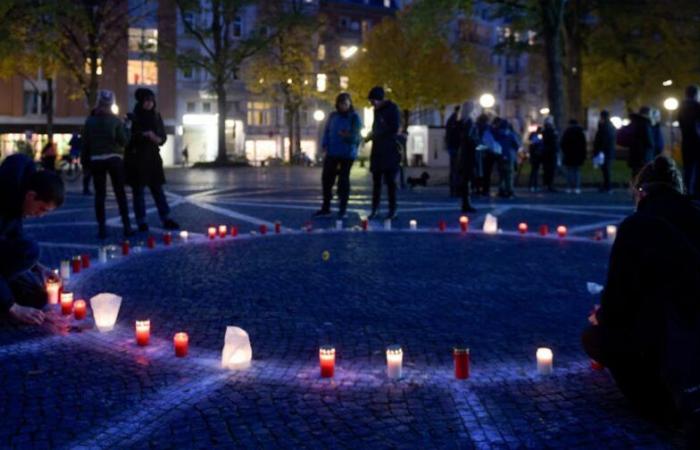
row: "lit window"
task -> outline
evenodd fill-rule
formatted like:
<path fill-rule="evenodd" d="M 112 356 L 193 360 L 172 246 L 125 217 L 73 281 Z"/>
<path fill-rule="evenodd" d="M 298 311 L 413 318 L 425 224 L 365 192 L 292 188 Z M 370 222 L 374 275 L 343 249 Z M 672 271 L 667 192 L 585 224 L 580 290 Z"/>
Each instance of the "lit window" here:
<path fill-rule="evenodd" d="M 98 57 L 97 60 L 97 65 L 96 74 L 98 75 L 102 75 L 102 59 Z M 87 58 L 85 65 L 85 70 L 86 74 L 90 74 L 91 72 L 91 59 Z"/>
<path fill-rule="evenodd" d="M 386 8 L 390 8 L 391 6 L 391 0 L 384 0 L 384 5 Z"/>
<path fill-rule="evenodd" d="M 149 53 L 153 53 L 157 52 L 158 36 L 158 30 L 154 28 L 145 29 L 139 28 L 128 28 L 128 47 L 130 52 Z"/>
<path fill-rule="evenodd" d="M 272 120 L 273 112 L 271 103 L 265 102 L 247 102 L 247 123 L 251 126 L 268 126 L 272 125 Z"/>
<path fill-rule="evenodd" d="M 341 89 L 347 89 L 349 85 L 349 77 L 347 76 L 340 76 L 339 84 Z"/>
<path fill-rule="evenodd" d="M 316 84 L 318 93 L 319 92 L 325 92 L 327 88 L 327 75 L 322 73 L 318 73 L 317 76 Z"/>
<path fill-rule="evenodd" d="M 322 61 L 325 60 L 326 54 L 326 48 L 324 44 L 322 44 L 318 46 L 318 54 L 317 56 L 318 60 Z"/>
<path fill-rule="evenodd" d="M 156 62 L 143 60 L 128 60 L 127 75 L 128 84 L 133 85 L 156 85 L 158 82 L 158 68 Z"/>
<path fill-rule="evenodd" d="M 340 56 L 344 59 L 348 59 L 355 55 L 358 51 L 358 47 L 355 45 L 345 46 L 347 45 L 340 45 L 339 50 Z"/>

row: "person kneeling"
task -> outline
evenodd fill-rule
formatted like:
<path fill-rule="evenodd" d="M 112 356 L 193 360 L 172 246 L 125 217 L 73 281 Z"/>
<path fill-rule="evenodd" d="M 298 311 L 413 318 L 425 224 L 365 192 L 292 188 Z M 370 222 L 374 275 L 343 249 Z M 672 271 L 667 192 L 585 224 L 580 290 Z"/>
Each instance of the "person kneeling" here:
<path fill-rule="evenodd" d="M 64 186 L 59 174 L 47 171 L 37 172 L 33 161 L 25 155 L 17 154 L 7 157 L 0 167 L 0 311 L 21 322 L 32 324 L 41 324 L 45 317 L 41 310 L 46 304 L 45 278 L 51 273 L 38 263 L 39 255 L 38 243 L 23 236 L 22 221 L 24 217 L 39 217 L 61 205 L 64 200 Z"/>

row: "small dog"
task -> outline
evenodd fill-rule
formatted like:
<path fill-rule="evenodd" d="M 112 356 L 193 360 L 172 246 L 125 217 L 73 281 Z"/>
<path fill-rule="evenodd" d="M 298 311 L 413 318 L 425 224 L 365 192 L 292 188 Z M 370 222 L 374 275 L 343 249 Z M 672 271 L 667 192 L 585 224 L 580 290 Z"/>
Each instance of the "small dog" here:
<path fill-rule="evenodd" d="M 427 186 L 427 182 L 430 178 L 430 176 L 427 172 L 423 172 L 420 176 L 421 177 L 409 177 L 407 178 L 407 182 L 411 189 L 415 188 L 417 186 L 421 186 L 425 187 Z"/>

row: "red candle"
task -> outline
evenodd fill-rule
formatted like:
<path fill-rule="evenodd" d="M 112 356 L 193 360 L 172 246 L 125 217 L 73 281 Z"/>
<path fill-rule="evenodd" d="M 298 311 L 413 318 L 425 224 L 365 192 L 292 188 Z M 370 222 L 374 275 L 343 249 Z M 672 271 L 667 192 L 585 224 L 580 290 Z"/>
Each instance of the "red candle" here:
<path fill-rule="evenodd" d="M 547 225 L 541 225 L 539 228 L 539 233 L 541 236 L 545 236 L 549 234 L 549 229 Z"/>
<path fill-rule="evenodd" d="M 147 240 L 147 247 L 151 249 L 155 248 L 156 242 L 155 238 L 153 236 L 149 236 Z"/>
<path fill-rule="evenodd" d="M 567 229 L 565 226 L 561 225 L 557 227 L 557 233 L 560 238 L 564 238 L 567 234 Z"/>
<path fill-rule="evenodd" d="M 74 302 L 73 307 L 74 318 L 77 320 L 81 320 L 85 319 L 86 315 L 86 303 L 85 301 L 81 299 Z"/>
<path fill-rule="evenodd" d="M 163 236 L 163 241 L 166 246 L 167 246 L 171 245 L 172 241 L 172 235 L 170 232 L 166 232 Z"/>
<path fill-rule="evenodd" d="M 262 224 L 259 226 L 259 230 L 262 235 L 265 235 L 267 232 L 268 227 L 264 224 Z"/>
<path fill-rule="evenodd" d="M 518 230 L 520 234 L 526 234 L 528 230 L 528 225 L 525 223 L 523 222 L 518 225 Z"/>
<path fill-rule="evenodd" d="M 307 222 L 305 225 L 306 231 L 310 233 L 312 232 L 313 228 L 313 224 L 311 222 Z"/>
<path fill-rule="evenodd" d="M 238 234 L 238 228 L 235 226 L 231 226 L 231 235 L 232 237 L 236 237 Z"/>
<path fill-rule="evenodd" d="M 601 230 L 597 230 L 594 235 L 594 240 L 597 241 L 601 241 L 603 238 L 603 233 Z"/>
<path fill-rule="evenodd" d="M 281 232 L 281 223 L 278 221 L 276 221 L 275 224 L 275 232 L 276 234 L 280 234 Z"/>
<path fill-rule="evenodd" d="M 139 346 L 144 346 L 148 345 L 150 337 L 150 320 L 136 320 L 135 323 L 135 331 L 136 341 Z"/>
<path fill-rule="evenodd" d="M 368 229 L 368 219 L 366 218 L 362 218 L 361 221 L 361 227 L 363 231 L 367 231 Z"/>
<path fill-rule="evenodd" d="M 461 216 L 459 221 L 460 223 L 460 230 L 463 232 L 467 232 L 469 223 L 469 220 L 467 216 Z"/>
<path fill-rule="evenodd" d="M 122 254 L 125 256 L 129 254 L 129 252 L 130 246 L 129 241 L 124 241 L 122 244 Z"/>
<path fill-rule="evenodd" d="M 440 220 L 438 226 L 439 230 L 441 231 L 445 231 L 446 227 L 446 222 L 444 220 Z"/>
<path fill-rule="evenodd" d="M 604 369 L 604 365 L 603 365 L 599 362 L 595 360 L 590 360 L 591 368 L 594 370 L 599 371 Z"/>
<path fill-rule="evenodd" d="M 225 238 L 227 235 L 227 226 L 225 225 L 220 225 L 218 229 L 220 238 Z"/>
<path fill-rule="evenodd" d="M 210 226 L 208 229 L 208 233 L 209 239 L 214 239 L 216 235 L 216 229 L 214 226 Z"/>
<path fill-rule="evenodd" d="M 322 379 L 323 378 L 331 378 L 334 376 L 335 358 L 335 348 L 331 346 L 324 346 L 319 349 L 320 369 Z"/>
<path fill-rule="evenodd" d="M 180 332 L 175 334 L 173 339 L 174 343 L 175 353 L 176 357 L 185 357 L 188 352 L 188 336 L 185 332 Z"/>
<path fill-rule="evenodd" d="M 81 271 L 82 265 L 82 261 L 80 256 L 76 256 L 72 258 L 72 272 L 74 273 L 78 273 Z"/>
<path fill-rule="evenodd" d="M 89 254 L 83 254 L 81 255 L 81 259 L 82 267 L 85 268 L 89 268 L 90 266 L 90 258 Z"/>
<path fill-rule="evenodd" d="M 453 351 L 454 368 L 455 378 L 458 379 L 465 379 L 469 378 L 470 372 L 470 354 L 468 348 L 454 348 Z"/>
<path fill-rule="evenodd" d="M 64 315 L 71 315 L 73 308 L 73 293 L 69 292 L 63 292 L 60 296 L 61 313 Z"/>

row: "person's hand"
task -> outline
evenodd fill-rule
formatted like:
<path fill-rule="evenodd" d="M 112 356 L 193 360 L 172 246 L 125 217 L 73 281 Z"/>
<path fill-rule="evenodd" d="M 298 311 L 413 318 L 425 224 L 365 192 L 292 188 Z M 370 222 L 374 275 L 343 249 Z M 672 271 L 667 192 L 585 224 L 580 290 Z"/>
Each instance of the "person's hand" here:
<path fill-rule="evenodd" d="M 19 305 L 15 303 L 10 307 L 9 312 L 10 316 L 16 320 L 26 324 L 39 325 L 43 323 L 45 318 L 45 314 L 40 310 L 31 307 L 27 307 Z"/>
<path fill-rule="evenodd" d="M 595 305 L 588 318 L 589 323 L 594 326 L 598 325 L 597 313 L 600 308 L 600 305 Z"/>

